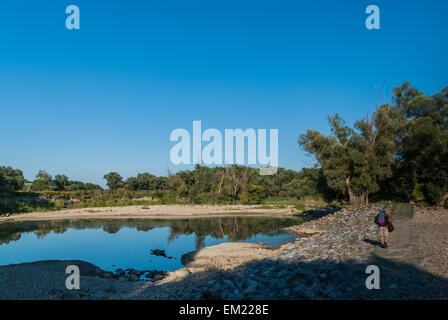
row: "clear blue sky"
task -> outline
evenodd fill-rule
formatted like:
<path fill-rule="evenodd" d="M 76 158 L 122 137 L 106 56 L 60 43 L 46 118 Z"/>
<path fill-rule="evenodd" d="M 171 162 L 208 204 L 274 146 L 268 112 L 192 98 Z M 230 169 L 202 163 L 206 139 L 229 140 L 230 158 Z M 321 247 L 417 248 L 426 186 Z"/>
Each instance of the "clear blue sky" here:
<path fill-rule="evenodd" d="M 375 85 L 385 89 L 385 102 L 389 99 L 391 89 L 406 80 L 429 95 L 448 85 L 447 35 L 448 31 L 448 1 L 371 0 L 345 1 L 261 1 L 229 0 L 99 1 L 85 0 L 23 1 L 1 0 L 0 12 L 0 164 L 22 169 L 26 178 L 32 179 L 40 168 L 53 175 L 63 173 L 73 179 L 104 184 L 103 174 L 116 170 L 125 178 L 143 171 L 165 176 L 168 167 L 175 171 L 181 168 L 170 164 L 169 152 L 173 143 L 169 141 L 170 132 L 177 127 L 191 130 L 192 120 L 201 120 L 204 128 L 279 128 L 279 166 L 295 169 L 310 166 L 313 162 L 297 145 L 298 135 L 311 128 L 328 132 L 326 116 L 337 112 L 350 123 L 371 111 L 376 102 Z M 78 5 L 81 12 L 81 30 L 70 31 L 65 28 L 65 7 L 70 4 Z M 376 4 L 381 9 L 381 30 L 365 29 L 365 7 Z"/>

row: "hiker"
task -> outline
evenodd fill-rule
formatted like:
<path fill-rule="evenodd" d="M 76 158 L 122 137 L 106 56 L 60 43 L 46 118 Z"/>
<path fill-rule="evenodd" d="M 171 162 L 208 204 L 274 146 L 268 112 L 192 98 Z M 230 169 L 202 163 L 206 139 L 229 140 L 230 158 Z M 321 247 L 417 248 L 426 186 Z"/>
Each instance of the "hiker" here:
<path fill-rule="evenodd" d="M 378 230 L 382 248 L 387 248 L 388 246 L 387 244 L 389 236 L 389 229 L 392 223 L 391 222 L 390 215 L 388 214 L 389 208 L 389 206 L 387 206 L 384 208 L 376 215 L 375 220 L 375 224 L 377 224 L 379 228 Z"/>

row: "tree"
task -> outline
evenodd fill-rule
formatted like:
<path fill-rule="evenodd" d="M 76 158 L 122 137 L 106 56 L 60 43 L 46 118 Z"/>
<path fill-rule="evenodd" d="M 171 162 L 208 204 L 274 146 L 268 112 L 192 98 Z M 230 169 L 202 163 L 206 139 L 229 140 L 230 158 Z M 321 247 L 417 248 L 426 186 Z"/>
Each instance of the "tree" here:
<path fill-rule="evenodd" d="M 67 176 L 65 175 L 56 175 L 54 181 L 55 189 L 60 191 L 64 191 L 69 184 L 69 180 Z"/>
<path fill-rule="evenodd" d="M 441 92 L 431 96 L 427 96 L 405 82 L 402 86 L 394 89 L 394 98 L 397 110 L 403 114 L 402 123 L 399 138 L 398 159 L 403 167 L 405 167 L 411 172 L 410 177 L 415 179 L 413 180 L 414 187 L 419 184 L 427 201 L 443 207 L 448 198 L 448 87 L 445 87 Z"/>
<path fill-rule="evenodd" d="M 321 168 L 303 168 L 301 171 L 295 174 L 290 174 L 292 178 L 289 182 L 284 184 L 284 188 L 287 196 L 299 198 L 307 197 L 311 197 L 315 198 L 322 197 L 328 200 L 334 199 L 334 197 L 327 185 L 326 179 Z"/>
<path fill-rule="evenodd" d="M 110 190 L 115 190 L 123 186 L 124 185 L 123 180 L 123 179 L 118 173 L 114 172 L 110 172 L 103 177 L 106 181 L 106 185 L 108 186 Z"/>
<path fill-rule="evenodd" d="M 139 174 L 135 177 L 131 177 L 126 180 L 126 184 L 130 190 L 162 190 L 167 188 L 168 178 L 162 177 L 156 177 L 155 175 L 148 173 Z"/>
<path fill-rule="evenodd" d="M 266 197 L 265 191 L 263 187 L 263 186 L 251 184 L 250 183 L 247 187 L 248 201 L 249 203 L 253 203 L 258 204 L 262 203 L 263 201 Z"/>
<path fill-rule="evenodd" d="M 12 191 L 19 190 L 23 189 L 25 182 L 22 171 L 20 170 L 9 167 L 2 166 L 1 168 L 0 166 L 0 190 L 8 191 Z"/>
<path fill-rule="evenodd" d="M 358 120 L 355 124 L 354 128 L 350 128 L 337 114 L 328 118 L 331 131 L 330 136 L 325 136 L 315 130 L 310 130 L 300 136 L 299 143 L 305 150 L 313 154 L 323 171 L 327 180 L 328 185 L 334 190 L 348 195 L 351 204 L 368 203 L 370 194 L 378 191 L 380 181 L 392 175 L 391 167 L 394 161 L 394 151 L 395 133 L 397 129 L 396 116 L 388 105 L 382 105 L 373 114 L 371 119 Z"/>
<path fill-rule="evenodd" d="M 2 174 L 0 174 L 0 191 L 9 191 L 8 188 L 7 184 Z"/>
<path fill-rule="evenodd" d="M 38 175 L 37 173 L 36 178 L 33 182 L 31 188 L 33 190 L 39 191 L 50 190 L 52 186 L 52 176 L 47 173 L 47 172 L 43 170 L 39 170 Z"/>

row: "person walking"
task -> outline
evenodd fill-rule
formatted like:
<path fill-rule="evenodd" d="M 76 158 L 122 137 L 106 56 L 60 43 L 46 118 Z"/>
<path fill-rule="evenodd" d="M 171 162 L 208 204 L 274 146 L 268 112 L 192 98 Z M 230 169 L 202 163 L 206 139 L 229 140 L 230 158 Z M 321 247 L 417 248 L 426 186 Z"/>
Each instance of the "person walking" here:
<path fill-rule="evenodd" d="M 387 248 L 388 246 L 387 241 L 388 243 L 389 235 L 389 230 L 392 226 L 392 222 L 389 214 L 390 210 L 390 206 L 387 206 L 381 210 L 376 216 L 375 218 L 375 222 L 378 226 L 378 232 L 381 243 L 382 248 Z"/>

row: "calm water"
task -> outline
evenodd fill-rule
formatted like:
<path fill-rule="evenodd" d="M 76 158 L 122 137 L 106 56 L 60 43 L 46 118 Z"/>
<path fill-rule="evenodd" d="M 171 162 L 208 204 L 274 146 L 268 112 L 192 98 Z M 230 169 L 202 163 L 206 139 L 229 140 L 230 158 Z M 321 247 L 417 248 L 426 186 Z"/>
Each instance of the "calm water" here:
<path fill-rule="evenodd" d="M 127 269 L 150 270 L 154 269 L 168 271 L 182 268 L 181 258 L 183 254 L 209 246 L 231 241 L 246 242 L 264 242 L 270 246 L 278 246 L 297 237 L 297 235 L 281 230 L 285 227 L 301 223 L 299 218 L 239 217 L 184 219 L 169 220 L 153 219 L 115 220 L 101 219 L 25 222 L 4 223 L 0 224 L 0 265 L 53 259 L 68 260 L 83 260 L 94 264 L 105 270 Z M 174 257 L 170 259 L 150 254 L 152 249 L 160 249 L 165 250 L 168 257 Z"/>

